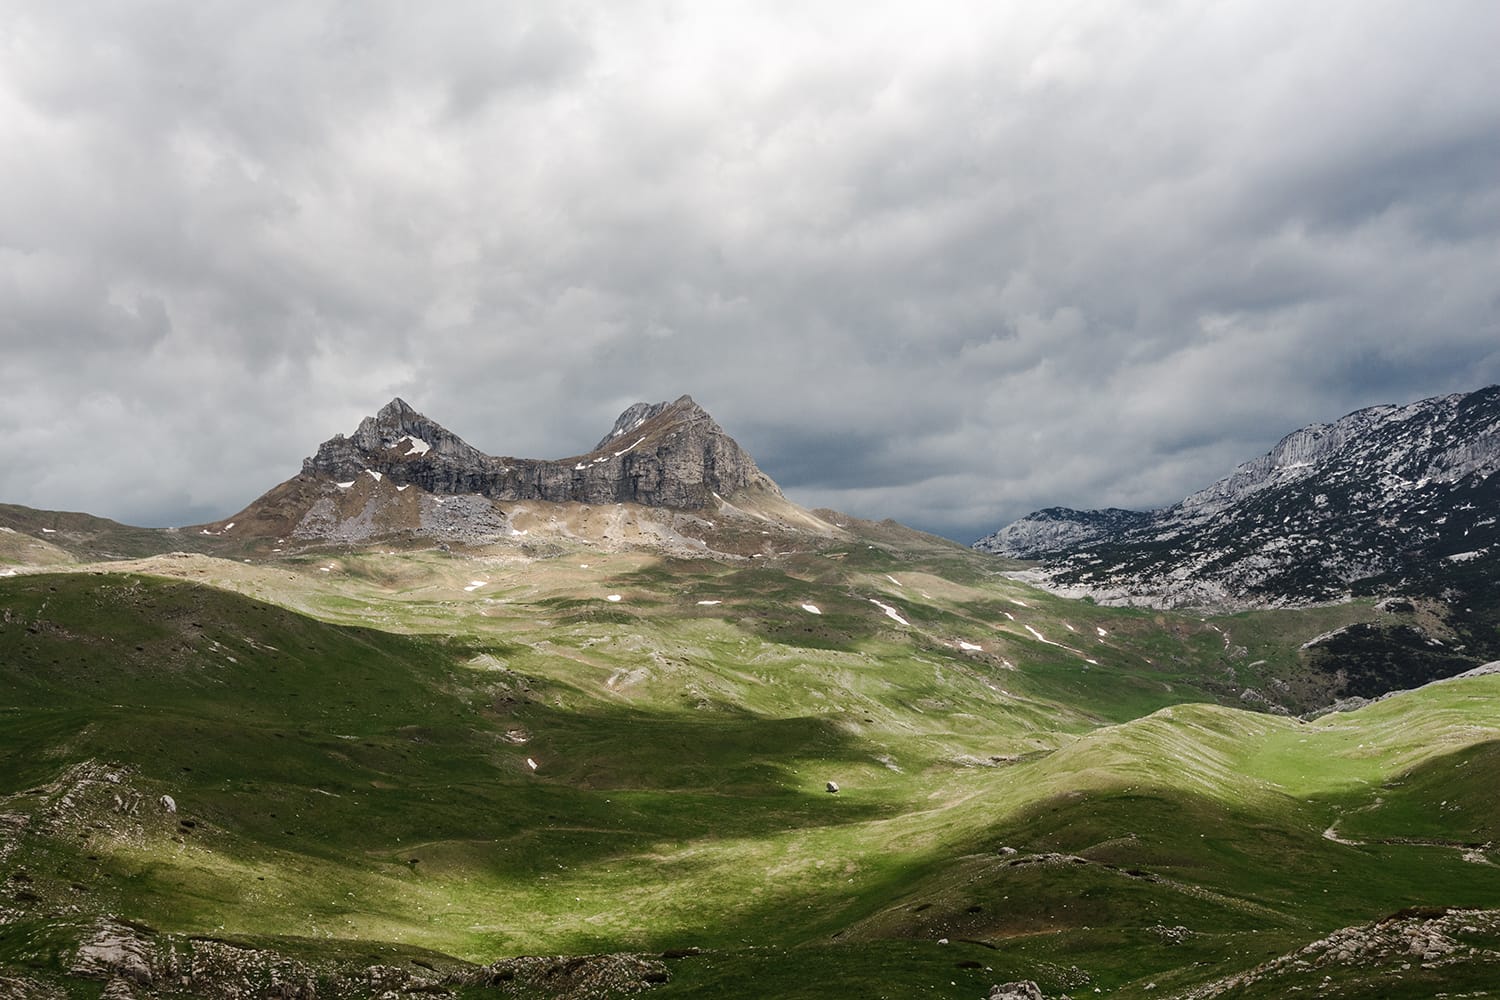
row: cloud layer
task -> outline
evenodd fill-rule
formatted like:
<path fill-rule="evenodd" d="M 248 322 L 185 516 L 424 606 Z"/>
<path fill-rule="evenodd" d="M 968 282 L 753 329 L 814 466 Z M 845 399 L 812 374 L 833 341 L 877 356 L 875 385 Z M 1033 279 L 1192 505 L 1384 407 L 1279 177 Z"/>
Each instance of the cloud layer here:
<path fill-rule="evenodd" d="M 0 499 L 163 525 L 223 516 L 298 469 L 301 456 L 397 394 L 488 452 L 553 458 L 586 449 L 628 403 L 694 394 L 798 502 L 900 520 L 968 540 L 1040 505 L 1160 506 L 1216 478 L 1297 426 L 1356 408 L 1500 382 L 1500 96 L 1491 73 L 1500 8 L 1486 0 L 1082 4 L 447 3 L 422 11 L 402 3 L 36 3 L 0 13 Z"/>

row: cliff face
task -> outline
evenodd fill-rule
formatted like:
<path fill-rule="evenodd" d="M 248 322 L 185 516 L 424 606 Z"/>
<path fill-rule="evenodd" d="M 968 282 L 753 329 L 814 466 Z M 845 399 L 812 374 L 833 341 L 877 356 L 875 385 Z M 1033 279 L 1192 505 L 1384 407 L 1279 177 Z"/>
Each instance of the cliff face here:
<path fill-rule="evenodd" d="M 322 444 L 315 455 L 304 462 L 303 475 L 346 482 L 374 472 L 399 486 L 414 485 L 432 494 L 474 494 L 501 501 L 528 500 L 593 503 L 631 502 L 649 506 L 696 509 L 712 506 L 714 494 L 726 495 L 754 488 L 780 493 L 742 448 L 688 395 L 670 403 L 634 404 L 621 415 L 608 435 L 589 453 L 555 461 L 487 456 L 397 398 L 363 422 L 351 437 L 339 435 Z"/>
<path fill-rule="evenodd" d="M 1416 587 L 1438 594 L 1446 588 L 1473 589 L 1462 581 L 1500 563 L 1496 518 L 1500 497 L 1500 385 L 1478 391 L 1356 411 L 1335 422 L 1304 427 L 1286 436 L 1267 454 L 1241 465 L 1225 478 L 1167 508 L 1151 512 L 1046 510 L 1036 512 L 975 543 L 980 550 L 1045 561 L 1037 580 L 1063 592 L 1117 603 L 1184 604 L 1285 604 L 1341 598 L 1344 594 Z"/>

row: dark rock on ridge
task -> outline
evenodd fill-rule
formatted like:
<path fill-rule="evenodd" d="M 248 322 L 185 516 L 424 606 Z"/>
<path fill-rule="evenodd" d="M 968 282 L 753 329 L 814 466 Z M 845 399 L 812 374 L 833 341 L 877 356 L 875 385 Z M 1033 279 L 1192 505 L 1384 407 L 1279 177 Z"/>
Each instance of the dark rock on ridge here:
<path fill-rule="evenodd" d="M 1114 538 L 1149 521 L 1149 513 L 1116 508 L 1082 511 L 1064 507 L 1051 507 L 1031 513 L 973 544 L 976 550 L 1022 559 L 1037 559 L 1095 541 Z"/>
<path fill-rule="evenodd" d="M 670 403 L 634 404 L 621 415 L 608 435 L 589 453 L 558 461 L 487 456 L 397 398 L 363 422 L 351 437 L 338 435 L 321 445 L 315 455 L 304 462 L 303 475 L 346 482 L 373 471 L 399 485 L 416 485 L 432 494 L 477 494 L 497 501 L 531 500 L 599 504 L 625 502 L 661 507 L 696 509 L 713 506 L 713 494 L 727 495 L 754 488 L 779 493 L 774 483 L 757 468 L 748 454 L 688 395 Z"/>

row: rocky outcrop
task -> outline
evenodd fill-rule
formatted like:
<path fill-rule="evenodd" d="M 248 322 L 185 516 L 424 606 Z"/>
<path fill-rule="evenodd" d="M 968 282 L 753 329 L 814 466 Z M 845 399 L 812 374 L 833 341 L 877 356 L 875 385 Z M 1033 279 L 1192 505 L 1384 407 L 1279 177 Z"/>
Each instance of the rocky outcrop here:
<path fill-rule="evenodd" d="M 471 971 L 455 961 L 443 961 L 452 968 L 443 971 L 430 962 L 402 965 L 367 965 L 340 960 L 323 961 L 298 958 L 269 949 L 246 946 L 210 938 L 162 934 L 144 926 L 102 917 L 85 933 L 67 966 L 67 974 L 75 980 L 105 981 L 105 997 L 132 998 L 193 996 L 217 1000 L 307 1000 L 380 997 L 401 998 L 449 993 L 447 986 L 468 983 Z"/>
<path fill-rule="evenodd" d="M 989 1000 L 1046 1000 L 1036 982 L 1029 980 L 994 985 L 989 992 Z"/>
<path fill-rule="evenodd" d="M 1500 536 L 1495 511 L 1500 505 L 1500 385 L 1470 393 L 1433 398 L 1402 406 L 1379 406 L 1357 411 L 1331 424 L 1314 424 L 1287 435 L 1269 452 L 1169 508 L 1147 512 L 1051 508 L 1028 515 L 974 545 L 985 551 L 1046 561 L 1034 581 L 1068 596 L 1087 596 L 1112 604 L 1265 606 L 1340 599 L 1350 593 L 1387 593 L 1408 585 L 1412 592 L 1438 594 L 1484 576 L 1500 559 Z"/>
<path fill-rule="evenodd" d="M 62 988 L 31 976 L 16 975 L 8 970 L 4 973 L 0 973 L 0 1000 L 68 1000 L 68 995 Z"/>
<path fill-rule="evenodd" d="M 723 496 L 754 488 L 777 490 L 744 450 L 691 398 L 686 395 L 671 403 L 634 404 L 621 415 L 610 432 L 591 452 L 558 461 L 487 456 L 397 398 L 363 421 L 352 436 L 338 435 L 323 444 L 304 464 L 303 476 L 339 483 L 357 482 L 361 476 L 386 479 L 398 486 L 415 485 L 429 493 L 442 495 L 473 494 L 500 501 L 533 500 L 598 504 L 622 502 L 694 510 L 714 505 L 714 493 Z"/>
<path fill-rule="evenodd" d="M 108 920 L 101 920 L 86 939 L 82 941 L 74 955 L 70 968 L 72 974 L 80 977 L 110 980 L 120 978 L 145 986 L 151 986 L 156 977 L 153 968 L 153 947 L 149 938 L 130 926 Z"/>
<path fill-rule="evenodd" d="M 1500 910 L 1451 910 L 1444 908 L 1412 908 L 1375 923 L 1343 928 L 1296 951 L 1261 964 L 1249 970 L 1177 994 L 1179 1000 L 1205 1000 L 1242 995 L 1249 987 L 1258 987 L 1256 995 L 1275 995 L 1277 981 L 1292 982 L 1314 971 L 1348 981 L 1347 969 L 1366 970 L 1394 988 L 1402 985 L 1400 974 L 1416 967 L 1431 970 L 1462 964 L 1478 967 L 1500 967 L 1500 953 L 1490 947 L 1500 929 Z"/>

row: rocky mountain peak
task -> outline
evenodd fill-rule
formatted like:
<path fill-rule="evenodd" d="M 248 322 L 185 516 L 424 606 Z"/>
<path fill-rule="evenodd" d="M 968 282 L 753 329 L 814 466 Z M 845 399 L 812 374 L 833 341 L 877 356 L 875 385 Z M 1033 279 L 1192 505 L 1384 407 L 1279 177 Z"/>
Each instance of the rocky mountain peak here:
<path fill-rule="evenodd" d="M 626 408 L 616 420 L 609 433 L 596 444 L 590 453 L 604 450 L 622 436 L 664 416 L 675 422 L 688 422 L 705 419 L 712 421 L 707 412 L 688 395 L 683 395 L 674 401 L 653 403 L 637 402 Z"/>
<path fill-rule="evenodd" d="M 395 397 L 390 401 L 377 412 L 375 419 L 380 422 L 388 422 L 397 421 L 411 417 L 420 417 L 420 414 L 405 401 L 399 397 Z"/>
<path fill-rule="evenodd" d="M 609 433 L 589 453 L 562 460 L 500 458 L 483 453 L 397 397 L 363 421 L 351 436 L 335 435 L 304 461 L 304 475 L 347 484 L 367 472 L 378 482 L 388 478 L 395 486 L 416 485 L 433 494 L 477 494 L 493 500 L 536 500 L 593 503 L 633 502 L 653 506 L 695 509 L 713 506 L 715 494 L 721 497 L 753 487 L 780 493 L 753 461 L 689 395 L 670 402 L 632 404 L 619 416 Z"/>
<path fill-rule="evenodd" d="M 339 434 L 320 445 L 314 456 L 304 460 L 303 473 L 347 480 L 372 468 L 385 474 L 390 463 L 407 464 L 416 460 L 436 461 L 440 459 L 459 464 L 480 462 L 485 456 L 441 425 L 431 420 L 398 397 L 385 405 L 373 416 L 365 417 L 350 437 Z"/>

